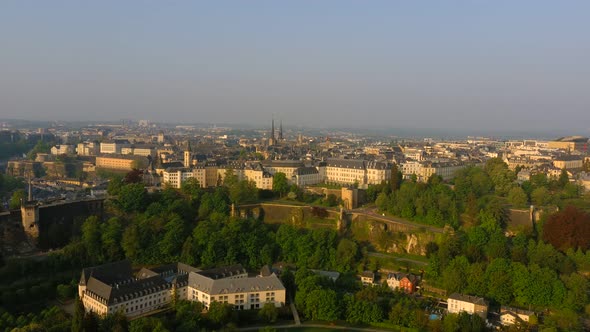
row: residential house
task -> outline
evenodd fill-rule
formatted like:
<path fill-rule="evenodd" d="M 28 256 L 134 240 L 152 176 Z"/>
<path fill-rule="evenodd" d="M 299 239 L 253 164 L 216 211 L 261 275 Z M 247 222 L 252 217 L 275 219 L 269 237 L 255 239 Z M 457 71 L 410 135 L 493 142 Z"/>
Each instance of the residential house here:
<path fill-rule="evenodd" d="M 397 289 L 406 293 L 410 294 L 414 292 L 419 281 L 419 277 L 415 275 L 410 273 L 405 273 L 395 272 L 393 273 L 389 273 L 387 277 L 387 283 L 389 287 L 393 290 Z"/>
<path fill-rule="evenodd" d="M 448 313 L 455 313 L 466 312 L 470 314 L 477 314 L 485 320 L 487 317 L 488 307 L 488 303 L 484 298 L 473 296 L 465 295 L 457 293 L 454 293 L 449 296 L 448 301 Z"/>
<path fill-rule="evenodd" d="M 375 280 L 375 273 L 371 271 L 365 271 L 360 274 L 360 278 L 363 285 L 370 285 L 374 284 Z"/>
<path fill-rule="evenodd" d="M 530 319 L 535 313 L 532 311 L 516 308 L 501 306 L 500 315 L 500 320 L 502 325 L 513 325 L 517 323 L 529 323 Z"/>

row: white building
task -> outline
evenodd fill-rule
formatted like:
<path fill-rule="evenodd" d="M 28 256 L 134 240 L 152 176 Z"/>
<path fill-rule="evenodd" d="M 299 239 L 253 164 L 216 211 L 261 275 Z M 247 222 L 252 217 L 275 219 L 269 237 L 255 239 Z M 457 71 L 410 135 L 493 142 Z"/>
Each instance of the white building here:
<path fill-rule="evenodd" d="M 188 285 L 188 299 L 191 301 L 200 301 L 207 309 L 213 301 L 224 303 L 232 304 L 236 310 L 261 309 L 265 303 L 272 303 L 276 307 L 280 307 L 284 305 L 286 301 L 286 291 L 278 277 L 274 273 L 269 276 L 249 277 L 233 279 L 213 279 L 198 273 L 190 273 Z"/>
<path fill-rule="evenodd" d="M 98 143 L 94 142 L 81 142 L 83 143 L 78 143 L 77 148 L 77 154 L 81 156 L 92 156 L 97 155 L 99 151 L 99 147 Z"/>
<path fill-rule="evenodd" d="M 247 272 L 241 265 L 206 270 L 202 271 L 196 268 L 181 263 L 166 265 L 148 269 L 144 267 L 134 276 L 130 261 L 125 260 L 90 268 L 83 269 L 78 288 L 79 296 L 86 311 L 91 311 L 103 316 L 117 312 L 123 313 L 126 317 L 131 318 L 148 315 L 159 312 L 169 307 L 174 298 L 202 302 L 207 309 L 213 301 L 233 304 L 236 310 L 259 309 L 266 303 L 273 303 L 277 308 L 285 305 L 286 290 L 275 274 L 264 277 L 248 277 Z"/>
<path fill-rule="evenodd" d="M 313 185 L 323 182 L 323 178 L 321 177 L 320 173 L 316 167 L 300 167 L 295 171 L 293 175 L 290 179 L 290 183 L 297 185 L 298 187 L 302 187 L 306 186 Z"/>
<path fill-rule="evenodd" d="M 448 313 L 455 313 L 466 312 L 469 314 L 476 314 L 483 318 L 484 320 L 487 319 L 488 303 L 483 298 L 474 296 L 465 295 L 457 293 L 454 293 L 449 296 L 448 301 Z"/>
<path fill-rule="evenodd" d="M 52 155 L 72 154 L 74 153 L 74 147 L 73 145 L 65 144 L 60 144 L 62 145 L 57 145 L 52 147 L 50 151 Z"/>
<path fill-rule="evenodd" d="M 167 184 L 174 188 L 181 188 L 183 182 L 188 179 L 194 177 L 193 169 L 186 168 L 169 168 L 163 171 L 162 175 L 163 183 Z"/>

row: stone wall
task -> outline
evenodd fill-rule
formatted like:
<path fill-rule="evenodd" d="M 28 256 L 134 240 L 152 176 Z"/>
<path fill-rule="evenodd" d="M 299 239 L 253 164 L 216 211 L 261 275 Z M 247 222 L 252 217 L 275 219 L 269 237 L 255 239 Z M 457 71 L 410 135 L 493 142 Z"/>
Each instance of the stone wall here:
<path fill-rule="evenodd" d="M 104 199 L 90 199 L 67 202 L 63 202 L 46 205 L 39 205 L 35 203 L 25 204 L 24 208 L 5 212 L 0 214 L 0 250 L 8 255 L 27 253 L 37 249 L 44 250 L 61 247 L 68 243 L 73 235 L 78 231 L 83 221 L 90 216 L 97 216 L 101 221 L 103 214 Z"/>

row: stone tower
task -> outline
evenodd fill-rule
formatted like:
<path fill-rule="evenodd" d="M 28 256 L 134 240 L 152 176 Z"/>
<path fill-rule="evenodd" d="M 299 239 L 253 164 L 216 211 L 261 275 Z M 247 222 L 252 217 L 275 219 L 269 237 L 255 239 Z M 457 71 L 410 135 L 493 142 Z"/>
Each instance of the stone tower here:
<path fill-rule="evenodd" d="M 36 245 L 39 237 L 39 208 L 36 201 L 30 201 L 32 200 L 25 201 L 23 198 L 21 201 L 21 220 L 23 228 L 29 240 L 32 244 Z"/>

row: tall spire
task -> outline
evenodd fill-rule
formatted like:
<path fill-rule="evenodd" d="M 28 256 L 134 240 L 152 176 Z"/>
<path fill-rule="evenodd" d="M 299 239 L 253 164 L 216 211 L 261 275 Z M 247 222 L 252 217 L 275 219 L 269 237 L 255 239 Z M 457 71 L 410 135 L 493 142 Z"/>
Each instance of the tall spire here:
<path fill-rule="evenodd" d="M 282 118 L 280 121 L 279 133 L 278 140 L 281 141 L 283 140 L 283 133 L 282 122 Z"/>
<path fill-rule="evenodd" d="M 274 142 L 275 136 L 274 120 L 274 115 L 272 115 L 272 119 L 271 132 L 271 138 Z"/>

